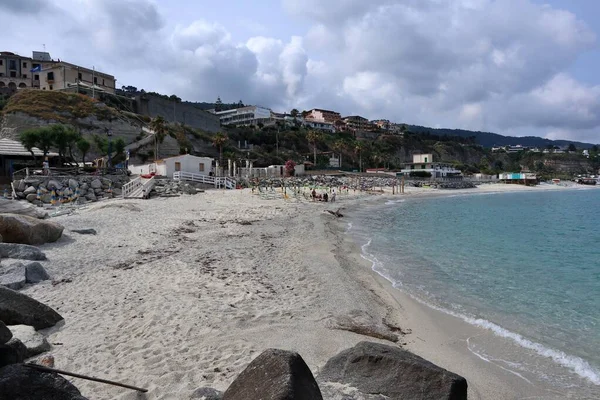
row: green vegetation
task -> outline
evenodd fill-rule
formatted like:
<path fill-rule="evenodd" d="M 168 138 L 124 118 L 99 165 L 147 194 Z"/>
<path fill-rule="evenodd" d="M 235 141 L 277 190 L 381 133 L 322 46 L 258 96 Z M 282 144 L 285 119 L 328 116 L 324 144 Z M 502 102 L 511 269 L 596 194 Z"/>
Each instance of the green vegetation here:
<path fill-rule="evenodd" d="M 34 155 L 33 148 L 36 147 L 42 151 L 45 158 L 52 148 L 57 150 L 61 164 L 68 158 L 74 161 L 73 149 L 77 147 L 77 143 L 81 140 L 81 135 L 74 130 L 71 126 L 66 126 L 57 124 L 39 128 L 32 129 L 22 132 L 19 138 L 24 147 Z"/>

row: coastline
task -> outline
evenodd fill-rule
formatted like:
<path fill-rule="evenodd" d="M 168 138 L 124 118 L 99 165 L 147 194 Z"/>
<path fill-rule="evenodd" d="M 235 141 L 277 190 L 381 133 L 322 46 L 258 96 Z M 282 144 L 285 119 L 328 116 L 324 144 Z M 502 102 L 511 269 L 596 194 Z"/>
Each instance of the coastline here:
<path fill-rule="evenodd" d="M 466 347 L 466 339 L 483 332 L 463 321 L 424 306 L 397 289 L 371 269 L 371 265 L 361 257 L 360 248 L 345 234 L 347 218 L 336 219 L 323 211 L 344 206 L 344 213 L 362 205 L 398 199 L 399 195 L 340 194 L 338 204 L 263 199 L 247 190 L 213 191 L 191 196 L 149 200 L 111 200 L 53 219 L 67 227 L 59 242 L 42 246 L 50 261 L 44 265 L 55 280 L 70 279 L 72 282 L 53 285 L 49 282 L 28 287 L 22 291 L 54 308 L 66 318 L 63 325 L 47 331 L 58 368 L 149 388 L 148 399 L 188 398 L 196 388 L 209 386 L 222 390 L 264 349 L 275 347 L 299 352 L 316 376 L 329 358 L 363 340 L 394 345 L 387 341 L 329 327 L 331 320 L 358 310 L 379 321 L 384 319 L 412 333 L 401 336 L 399 344 L 432 362 L 467 378 L 471 399 L 536 397 L 561 398 L 473 355 Z M 74 378 L 83 395 L 95 399 L 135 399 L 137 394 Z M 411 189 L 406 197 L 473 194 L 479 190 L 440 191 Z M 69 231 L 78 228 L 95 228 L 98 236 L 80 236 Z"/>

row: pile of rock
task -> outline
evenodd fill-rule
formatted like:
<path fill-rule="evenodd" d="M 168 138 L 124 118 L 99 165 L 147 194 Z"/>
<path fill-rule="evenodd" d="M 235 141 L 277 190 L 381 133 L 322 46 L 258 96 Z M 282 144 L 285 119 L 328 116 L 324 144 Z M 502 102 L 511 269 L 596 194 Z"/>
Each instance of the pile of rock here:
<path fill-rule="evenodd" d="M 251 362 L 248 366 L 234 381 L 224 393 L 204 387 L 198 389 L 192 394 L 192 399 L 228 400 L 279 399 L 320 400 L 324 398 L 341 398 L 345 400 L 362 399 L 434 399 L 467 400 L 467 383 L 464 378 L 437 366 L 401 348 L 369 342 L 361 342 L 354 347 L 343 351 L 329 360 L 321 371 L 316 380 L 300 355 L 296 353 L 277 349 L 268 349 Z"/>
<path fill-rule="evenodd" d="M 107 175 L 103 176 L 87 175 L 80 175 L 76 176 L 56 177 L 32 176 L 19 180 L 14 181 L 13 184 L 17 199 L 25 200 L 37 205 L 50 204 L 53 200 L 57 202 L 64 201 L 75 201 L 79 203 L 93 202 L 103 198 L 110 198 L 120 195 L 123 184 L 129 181 L 129 177 L 125 175 Z"/>
<path fill-rule="evenodd" d="M 176 181 L 169 179 L 155 179 L 155 185 L 153 189 L 150 193 L 150 197 L 165 197 L 178 196 L 182 194 L 194 194 L 204 191 L 201 189 L 202 185 L 197 183 L 180 181 Z"/>

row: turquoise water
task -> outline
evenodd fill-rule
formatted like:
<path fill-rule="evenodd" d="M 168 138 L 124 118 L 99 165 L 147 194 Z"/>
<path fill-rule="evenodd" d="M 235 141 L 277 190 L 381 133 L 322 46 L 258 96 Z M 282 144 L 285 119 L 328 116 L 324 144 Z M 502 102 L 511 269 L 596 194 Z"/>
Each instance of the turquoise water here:
<path fill-rule="evenodd" d="M 467 343 L 471 351 L 530 382 L 535 379 L 579 398 L 600 398 L 600 365 L 600 190 L 564 190 L 566 191 L 462 195 L 446 197 L 390 201 L 383 205 L 361 208 L 352 215 L 349 232 L 362 247 L 364 257 L 373 262 L 373 268 L 403 290 L 431 306 L 455 315 L 494 333 L 495 341 L 472 339 Z"/>

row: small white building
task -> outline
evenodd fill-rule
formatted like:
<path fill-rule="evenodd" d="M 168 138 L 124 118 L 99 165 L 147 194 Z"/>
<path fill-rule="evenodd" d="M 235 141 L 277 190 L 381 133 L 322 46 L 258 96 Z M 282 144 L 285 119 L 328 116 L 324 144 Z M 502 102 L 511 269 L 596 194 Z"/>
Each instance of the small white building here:
<path fill-rule="evenodd" d="M 131 165 L 127 168 L 134 174 L 138 174 L 142 175 L 155 173 L 155 175 L 173 178 L 173 173 L 179 171 L 203 175 L 209 175 L 214 174 L 213 159 L 208 157 L 200 157 L 187 154 L 162 159 L 148 164 L 138 165 Z"/>
<path fill-rule="evenodd" d="M 417 154 L 413 155 L 413 163 L 406 164 L 404 169 L 401 170 L 401 175 L 410 176 L 412 172 L 421 171 L 430 173 L 432 178 L 443 178 L 448 177 L 461 176 L 461 171 L 456 169 L 451 165 L 437 162 L 433 162 L 433 154 L 429 153 L 430 154 Z"/>

